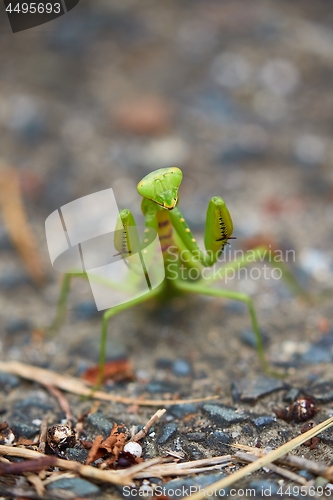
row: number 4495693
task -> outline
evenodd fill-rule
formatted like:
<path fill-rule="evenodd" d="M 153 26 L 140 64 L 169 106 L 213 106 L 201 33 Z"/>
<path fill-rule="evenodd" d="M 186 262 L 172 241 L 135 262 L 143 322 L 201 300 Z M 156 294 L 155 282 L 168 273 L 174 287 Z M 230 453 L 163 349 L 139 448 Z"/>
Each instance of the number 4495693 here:
<path fill-rule="evenodd" d="M 33 14 L 37 13 L 41 14 L 45 13 L 49 14 L 53 13 L 58 14 L 61 12 L 61 4 L 57 3 L 53 4 L 49 2 L 47 3 L 41 3 L 43 2 L 35 3 L 36 2 L 31 3 L 23 2 L 25 3 L 17 2 L 16 4 L 8 3 L 10 4 L 6 7 L 6 11 L 10 13 L 24 13 L 22 14 L 28 13 Z"/>

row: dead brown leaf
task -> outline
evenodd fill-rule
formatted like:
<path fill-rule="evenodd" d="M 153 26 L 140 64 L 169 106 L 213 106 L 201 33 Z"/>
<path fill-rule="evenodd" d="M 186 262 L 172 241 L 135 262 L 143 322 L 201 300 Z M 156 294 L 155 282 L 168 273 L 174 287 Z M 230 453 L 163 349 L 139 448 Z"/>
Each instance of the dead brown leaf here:
<path fill-rule="evenodd" d="M 122 359 L 110 361 L 106 363 L 104 369 L 103 382 L 110 379 L 117 382 L 122 381 L 134 380 L 134 373 L 132 364 L 129 360 Z M 90 383 L 95 384 L 99 381 L 99 365 L 87 369 L 82 376 L 86 381 Z"/>

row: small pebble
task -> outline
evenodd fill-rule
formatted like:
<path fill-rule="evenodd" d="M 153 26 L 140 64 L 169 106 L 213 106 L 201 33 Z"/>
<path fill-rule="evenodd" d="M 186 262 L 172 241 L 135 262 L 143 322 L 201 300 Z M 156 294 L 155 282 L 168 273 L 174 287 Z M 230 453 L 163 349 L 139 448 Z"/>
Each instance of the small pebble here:
<path fill-rule="evenodd" d="M 331 363 L 333 359 L 333 350 L 328 350 L 323 346 L 313 345 L 302 355 L 301 360 L 305 363 L 309 364 L 326 363 Z"/>
<path fill-rule="evenodd" d="M 188 478 L 180 478 L 174 479 L 162 485 L 165 489 L 166 494 L 169 498 L 176 499 L 174 500 L 188 496 L 186 493 L 179 495 L 179 492 L 187 491 L 191 488 L 191 493 L 199 492 L 200 490 L 207 489 L 209 492 L 209 486 L 225 477 L 225 474 L 221 473 L 217 473 L 213 474 L 199 474 L 195 476 Z M 225 493 L 228 491 L 226 488 Z"/>
<path fill-rule="evenodd" d="M 0 277 L 0 289 L 8 290 L 12 289 L 15 289 L 19 287 L 30 283 L 28 276 L 22 273 L 18 273 L 9 272 L 2 274 Z"/>
<path fill-rule="evenodd" d="M 70 447 L 65 450 L 64 455 L 65 456 L 67 460 L 71 460 L 79 462 L 83 464 L 85 464 L 88 456 L 88 450 L 81 448 L 72 448 Z"/>
<path fill-rule="evenodd" d="M 94 412 L 96 413 L 89 414 L 85 420 L 85 425 L 95 434 L 102 434 L 105 439 L 110 433 L 113 426 L 114 421 L 108 418 L 104 417 L 101 412 Z"/>
<path fill-rule="evenodd" d="M 271 91 L 278 95 L 284 96 L 293 92 L 297 86 L 300 80 L 300 76 L 297 68 L 292 62 L 286 59 L 270 59 L 263 67 L 259 76 L 260 81 Z"/>
<path fill-rule="evenodd" d="M 275 378 L 262 376 L 260 376 L 253 379 L 244 378 L 233 382 L 232 387 L 232 395 L 235 402 L 241 401 L 245 402 L 252 403 L 256 402 L 259 398 L 271 393 L 284 389 L 286 387 L 284 382 Z"/>
<path fill-rule="evenodd" d="M 62 490 L 73 493 L 78 497 L 85 497 L 90 496 L 92 499 L 97 497 L 94 495 L 99 495 L 100 491 L 100 488 L 94 484 L 86 480 L 79 478 L 64 478 L 53 482 L 47 485 L 47 490 L 53 490 L 57 489 Z"/>
<path fill-rule="evenodd" d="M 248 415 L 243 413 L 239 413 L 233 408 L 221 405 L 209 404 L 205 404 L 203 407 L 203 411 L 215 422 L 220 425 L 228 426 L 237 423 L 244 422 L 249 419 Z"/>
<path fill-rule="evenodd" d="M 222 445 L 229 444 L 231 441 L 231 436 L 223 431 L 217 430 L 210 434 L 207 439 L 207 442 L 210 447 L 219 447 Z"/>
<path fill-rule="evenodd" d="M 315 476 L 307 470 L 305 468 L 304 470 L 300 470 L 298 471 L 298 475 L 302 476 L 303 477 L 309 481 L 313 480 Z"/>
<path fill-rule="evenodd" d="M 289 403 L 289 404 L 294 402 L 300 396 L 301 390 L 298 388 L 292 388 L 284 395 L 283 400 L 283 401 Z"/>
<path fill-rule="evenodd" d="M 170 382 L 158 381 L 153 381 L 148 383 L 145 387 L 146 390 L 151 393 L 173 393 L 178 391 L 179 390 L 179 386 Z"/>
<path fill-rule="evenodd" d="M 161 431 L 160 429 L 159 435 L 156 441 L 157 445 L 161 445 L 165 444 L 168 440 L 175 436 L 176 433 L 178 429 L 178 425 L 175 423 L 169 423 L 164 425 L 163 425 Z"/>
<path fill-rule="evenodd" d="M 333 381 L 327 382 L 329 381 L 325 382 L 322 382 L 312 386 L 309 389 L 309 391 L 315 400 L 320 404 L 324 404 L 331 403 L 333 400 Z"/>
<path fill-rule="evenodd" d="M 136 457 L 140 457 L 142 453 L 142 448 L 140 444 L 136 442 L 132 441 L 129 441 L 129 442 L 125 444 L 123 451 L 126 453 L 130 453 L 132 455 Z"/>
<path fill-rule="evenodd" d="M 262 415 L 264 416 L 259 416 L 253 419 L 252 420 L 252 421 L 257 428 L 261 429 L 274 425 L 276 422 L 276 418 L 268 415 Z"/>
<path fill-rule="evenodd" d="M 34 426 L 24 422 L 22 418 L 21 420 L 14 420 L 10 422 L 10 426 L 15 435 L 19 438 L 21 437 L 29 439 L 33 438 L 40 431 L 40 427 Z"/>
<path fill-rule="evenodd" d="M 31 325 L 29 321 L 22 319 L 12 319 L 6 323 L 5 328 L 6 333 L 10 334 L 14 334 L 24 332 L 30 331 L 31 329 Z"/>
<path fill-rule="evenodd" d="M 187 403 L 189 404 L 175 405 L 171 406 L 168 411 L 174 416 L 177 418 L 181 418 L 188 414 L 195 413 L 196 413 L 198 407 L 199 406 L 191 403 Z"/>
<path fill-rule="evenodd" d="M 8 392 L 12 389 L 18 386 L 20 382 L 18 377 L 15 376 L 7 373 L 3 372 L 0 371 L 0 392 L 1 390 L 7 392 Z"/>
<path fill-rule="evenodd" d="M 155 367 L 159 369 L 171 369 L 173 363 L 172 359 L 166 358 L 158 358 L 155 362 Z"/>
<path fill-rule="evenodd" d="M 100 312 L 97 309 L 95 302 L 87 301 L 85 302 L 81 302 L 75 305 L 73 313 L 75 318 L 78 320 L 87 320 L 96 317 L 100 316 Z"/>
<path fill-rule="evenodd" d="M 192 370 L 191 366 L 189 362 L 183 359 L 178 359 L 173 363 L 172 368 L 172 372 L 177 376 L 181 377 L 185 377 L 191 375 Z"/>
<path fill-rule="evenodd" d="M 190 432 L 186 434 L 186 436 L 189 441 L 200 442 L 205 441 L 207 437 L 206 433 L 204 432 Z"/>
<path fill-rule="evenodd" d="M 257 341 L 255 333 L 251 330 L 243 330 L 240 335 L 241 340 L 244 344 L 254 348 L 258 347 L 257 346 Z M 268 344 L 269 340 L 268 335 L 262 332 L 262 338 L 263 344 L 264 346 Z"/>

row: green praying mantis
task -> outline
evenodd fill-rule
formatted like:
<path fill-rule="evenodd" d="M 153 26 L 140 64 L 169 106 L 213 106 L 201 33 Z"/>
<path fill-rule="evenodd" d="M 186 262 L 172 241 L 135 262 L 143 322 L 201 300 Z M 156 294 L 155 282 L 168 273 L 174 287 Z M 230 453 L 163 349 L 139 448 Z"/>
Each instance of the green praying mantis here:
<path fill-rule="evenodd" d="M 137 190 L 143 198 L 141 207 L 144 215 L 146 231 L 153 229 L 157 232 L 160 241 L 165 271 L 165 278 L 163 283 L 148 293 L 135 298 L 128 302 L 117 305 L 105 311 L 103 316 L 101 333 L 98 386 L 102 382 L 105 364 L 108 321 L 114 316 L 153 297 L 168 298 L 184 293 L 200 294 L 234 300 L 245 303 L 248 309 L 256 342 L 258 357 L 265 372 L 273 373 L 265 357 L 262 338 L 252 298 L 244 293 L 211 287 L 218 280 L 213 276 L 202 277 L 203 270 L 214 265 L 218 260 L 233 234 L 233 223 L 228 209 L 223 199 L 218 196 L 212 197 L 208 205 L 204 238 L 205 252 L 200 249 L 178 205 L 178 194 L 183 175 L 178 167 L 159 169 L 148 174 L 138 183 Z M 266 260 L 281 270 L 281 275 L 295 294 L 305 294 L 288 269 L 270 253 L 264 245 L 244 253 L 238 258 L 224 265 L 218 272 L 219 279 L 226 278 L 229 274 L 258 260 Z M 120 237 L 115 243 L 115 247 L 125 260 L 131 252 L 127 229 L 136 225 L 133 215 L 128 209 L 120 210 L 120 223 L 121 231 L 115 231 Z M 70 273 L 65 275 L 58 303 L 56 316 L 51 328 L 58 328 L 64 319 L 71 277 L 78 274 Z M 192 269 L 196 270 L 196 279 L 191 278 Z M 185 266 L 187 273 L 182 272 Z"/>

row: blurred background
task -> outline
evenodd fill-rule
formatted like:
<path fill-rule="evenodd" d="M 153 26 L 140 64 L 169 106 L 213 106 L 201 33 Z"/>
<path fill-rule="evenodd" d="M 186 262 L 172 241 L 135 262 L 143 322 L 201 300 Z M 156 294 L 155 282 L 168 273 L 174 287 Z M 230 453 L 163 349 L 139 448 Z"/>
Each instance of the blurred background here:
<path fill-rule="evenodd" d="M 176 165 L 183 169 L 185 175 L 180 193 L 180 204 L 189 223 L 200 237 L 204 227 L 206 206 L 211 196 L 220 194 L 226 201 L 233 217 L 237 242 L 269 236 L 283 246 L 296 250 L 296 271 L 314 280 L 314 287 L 331 287 L 333 275 L 333 144 L 331 139 L 333 130 L 333 12 L 326 0 L 279 1 L 263 0 L 191 0 L 160 2 L 145 0 L 81 0 L 73 10 L 50 23 L 15 34 L 11 33 L 8 20 L 3 15 L 0 21 L 0 136 L 2 165 L 16 169 L 28 221 L 36 238 L 48 283 L 41 292 L 18 292 L 29 278 L 17 254 L 11 247 L 8 231 L 0 214 L 0 286 L 4 326 L 14 318 L 40 317 L 42 322 L 51 318 L 61 277 L 51 268 L 45 241 L 44 222 L 48 215 L 62 205 L 81 196 L 112 186 L 120 208 L 130 208 L 140 221 L 140 197 L 136 191 L 137 181 L 154 169 Z M 244 290 L 255 292 L 258 283 L 243 285 Z"/>

